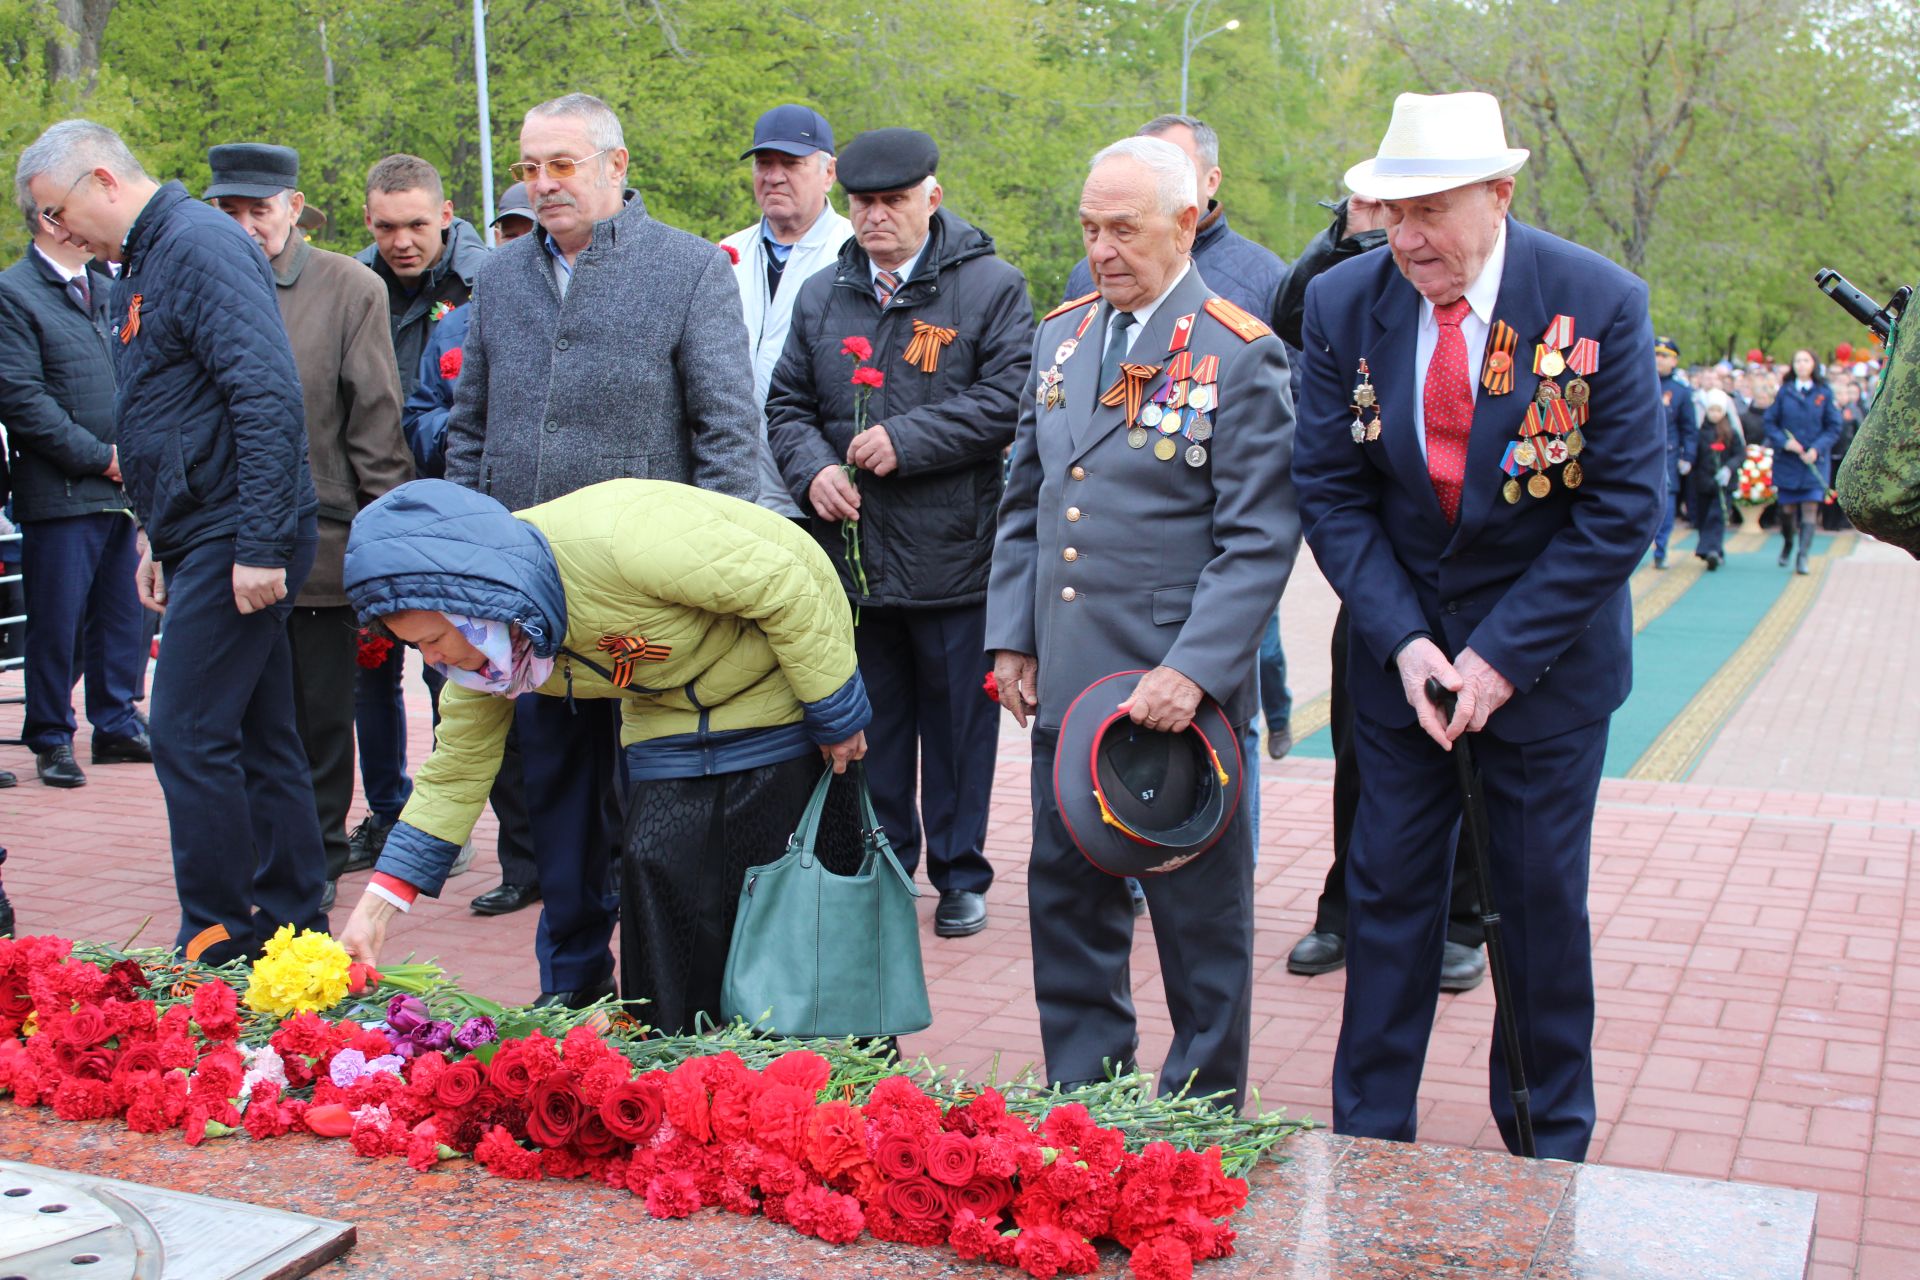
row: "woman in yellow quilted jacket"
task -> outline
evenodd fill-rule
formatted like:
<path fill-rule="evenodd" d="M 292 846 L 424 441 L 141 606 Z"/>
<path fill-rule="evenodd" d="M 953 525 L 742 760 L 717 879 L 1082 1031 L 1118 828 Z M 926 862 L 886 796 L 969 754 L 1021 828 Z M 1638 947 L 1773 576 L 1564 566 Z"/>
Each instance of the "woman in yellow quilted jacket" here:
<path fill-rule="evenodd" d="M 437 896 L 453 859 L 473 829 L 498 771 L 517 695 L 620 699 L 629 790 L 622 891 L 622 995 L 648 1001 L 643 1019 L 667 1033 L 691 1029 L 699 1012 L 716 1018 L 736 904 L 746 869 L 779 858 L 826 761 L 838 772 L 864 755 L 870 707 L 856 664 L 851 612 L 831 562 L 808 534 L 784 518 L 737 499 L 666 481 L 612 480 L 514 514 L 491 498 L 438 479 L 401 485 L 365 509 L 354 522 L 345 561 L 346 590 L 363 624 L 378 624 L 447 677 L 435 747 L 340 940 L 356 958 L 375 964 L 391 920 L 421 893 Z"/>

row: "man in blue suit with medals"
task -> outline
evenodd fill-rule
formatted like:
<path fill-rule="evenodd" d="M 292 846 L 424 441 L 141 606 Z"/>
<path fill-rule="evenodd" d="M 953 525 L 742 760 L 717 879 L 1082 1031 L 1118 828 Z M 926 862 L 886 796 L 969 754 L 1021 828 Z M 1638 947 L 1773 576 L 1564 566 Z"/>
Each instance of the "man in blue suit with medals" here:
<path fill-rule="evenodd" d="M 1488 806 L 1494 904 L 1501 914 L 1517 1024 L 1540 1156 L 1583 1159 L 1595 1119 L 1591 1046 L 1594 1003 L 1587 890 L 1591 829 L 1610 717 L 1630 690 L 1632 619 L 1627 583 L 1656 526 L 1666 460 L 1645 283 L 1596 254 L 1508 217 L 1515 177 L 1529 153 L 1507 146 L 1498 102 L 1488 94 L 1401 95 L 1377 156 L 1348 171 L 1349 188 L 1386 204 L 1390 254 L 1360 256 L 1321 275 L 1308 290 L 1295 475 L 1307 541 L 1351 613 L 1349 680 L 1363 793 L 1351 850 L 1348 982 L 1334 1077 L 1334 1127 L 1345 1134 L 1414 1140 L 1421 1072 L 1436 1005 L 1460 798 L 1451 751 L 1470 732 Z M 1497 1052 L 1489 1065 L 1492 1108 L 1510 1150 L 1518 1147 L 1506 1068 Z M 1458 695 L 1450 718 L 1427 698 L 1429 677 Z"/>

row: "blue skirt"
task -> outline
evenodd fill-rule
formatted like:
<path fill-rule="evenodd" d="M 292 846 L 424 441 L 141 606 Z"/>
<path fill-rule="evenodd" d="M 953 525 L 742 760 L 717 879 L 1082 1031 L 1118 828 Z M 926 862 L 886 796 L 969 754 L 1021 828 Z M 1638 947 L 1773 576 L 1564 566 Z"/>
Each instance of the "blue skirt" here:
<path fill-rule="evenodd" d="M 1823 486 L 1791 489 L 1779 488 L 1776 497 L 1778 502 L 1783 504 L 1816 503 L 1824 502 L 1826 490 Z"/>

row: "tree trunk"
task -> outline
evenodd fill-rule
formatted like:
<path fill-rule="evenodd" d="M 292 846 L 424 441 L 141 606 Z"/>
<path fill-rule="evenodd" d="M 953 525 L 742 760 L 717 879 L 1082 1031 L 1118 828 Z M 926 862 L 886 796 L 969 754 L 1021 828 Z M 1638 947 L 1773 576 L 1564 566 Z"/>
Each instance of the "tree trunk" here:
<path fill-rule="evenodd" d="M 81 97 L 90 95 L 98 79 L 101 39 L 116 0 L 51 0 L 53 14 L 62 30 L 47 42 L 47 64 L 49 85 L 55 87 L 70 83 L 78 85 Z"/>

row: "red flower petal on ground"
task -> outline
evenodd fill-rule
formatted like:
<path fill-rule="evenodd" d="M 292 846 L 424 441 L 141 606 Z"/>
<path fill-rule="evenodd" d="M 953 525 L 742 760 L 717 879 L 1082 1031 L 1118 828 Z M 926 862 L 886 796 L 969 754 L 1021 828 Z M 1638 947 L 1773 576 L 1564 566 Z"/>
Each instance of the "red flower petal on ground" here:
<path fill-rule="evenodd" d="M 349 1109 L 344 1105 L 336 1103 L 309 1107 L 304 1117 L 304 1122 L 310 1131 L 322 1137 L 338 1138 L 350 1136 L 353 1130 L 353 1118 Z"/>

